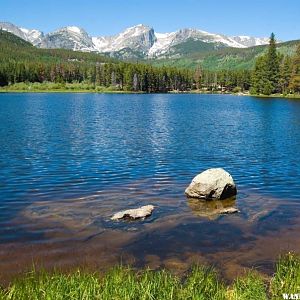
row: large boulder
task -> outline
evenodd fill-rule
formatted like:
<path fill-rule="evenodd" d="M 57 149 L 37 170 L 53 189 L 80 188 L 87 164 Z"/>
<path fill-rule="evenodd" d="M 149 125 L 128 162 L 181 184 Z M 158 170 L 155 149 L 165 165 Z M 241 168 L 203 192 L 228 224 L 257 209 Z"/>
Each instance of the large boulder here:
<path fill-rule="evenodd" d="M 191 198 L 196 198 L 210 200 L 215 199 L 222 200 L 231 197 L 236 196 L 237 192 L 236 186 L 231 175 L 222 168 L 213 168 L 205 171 L 201 173 L 194 178 L 191 183 L 185 191 L 186 195 Z"/>

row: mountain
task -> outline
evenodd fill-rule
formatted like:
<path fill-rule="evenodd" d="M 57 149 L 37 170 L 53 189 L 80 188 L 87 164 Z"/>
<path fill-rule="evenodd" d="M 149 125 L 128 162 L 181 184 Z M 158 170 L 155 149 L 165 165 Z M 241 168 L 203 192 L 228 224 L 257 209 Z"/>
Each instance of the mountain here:
<path fill-rule="evenodd" d="M 267 44 L 268 39 L 253 38 L 244 36 L 237 37 L 227 37 L 223 35 L 217 35 L 194 29 L 184 29 L 173 33 L 161 34 L 155 32 L 152 28 L 142 25 L 134 26 L 115 36 L 109 37 L 90 37 L 87 32 L 80 28 L 72 26 L 62 28 L 46 35 L 38 30 L 30 30 L 18 27 L 10 23 L 2 22 L 0 28 L 10 32 L 33 45 L 39 48 L 60 48 L 68 50 L 77 50 L 83 52 L 92 53 L 96 56 L 99 53 L 103 53 L 110 57 L 129 60 L 133 58 L 137 60 L 146 62 L 156 66 L 170 66 L 188 68 L 194 68 L 200 65 L 204 69 L 209 70 L 232 69 L 253 69 L 256 58 L 261 55 L 266 51 L 266 45 L 258 45 L 261 44 Z M 283 54 L 293 55 L 299 42 L 298 40 L 282 43 L 278 43 L 278 51 Z M 68 57 L 72 58 L 68 53 Z"/>
<path fill-rule="evenodd" d="M 19 27 L 11 23 L 7 22 L 0 22 L 0 29 L 10 32 L 26 41 L 27 41 L 36 46 L 37 45 L 43 40 L 44 36 L 44 34 L 40 31 L 32 29 L 34 30 L 32 30 Z"/>
<path fill-rule="evenodd" d="M 152 59 L 147 61 L 155 66 L 169 66 L 187 68 L 195 69 L 200 64 L 203 69 L 215 71 L 220 70 L 248 70 L 254 67 L 256 59 L 267 51 L 268 46 L 264 45 L 245 48 L 235 48 L 229 47 L 217 49 L 214 52 L 208 49 L 200 51 L 195 48 L 194 42 L 188 41 L 187 42 L 179 45 L 179 52 L 184 53 L 181 57 L 177 57 L 160 59 Z M 296 40 L 276 44 L 279 53 L 291 56 L 295 54 L 297 47 L 300 43 L 300 40 Z"/>
<path fill-rule="evenodd" d="M 76 51 L 65 49 L 42 49 L 32 45 L 30 42 L 26 41 L 18 36 L 7 31 L 0 30 L 0 71 L 4 64 L 14 61 L 18 63 L 41 64 L 70 64 L 89 65 L 94 66 L 98 64 L 107 63 L 118 63 L 116 60 L 100 54 L 94 52 L 90 53 L 88 52 Z"/>
<path fill-rule="evenodd" d="M 171 33 L 162 34 L 156 33 L 157 40 L 153 47 L 149 50 L 149 57 L 173 56 L 175 52 L 175 54 L 181 54 L 176 52 L 176 46 L 180 45 L 189 41 L 194 42 L 194 46 L 207 44 L 210 48 L 217 49 L 226 47 L 243 48 L 250 47 L 256 45 L 262 45 L 268 43 L 268 39 L 264 38 L 242 37 L 229 37 L 224 35 L 208 33 L 208 32 L 196 29 L 181 29 L 181 30 Z"/>
<path fill-rule="evenodd" d="M 174 58 L 178 58 L 196 51 L 199 52 L 216 50 L 229 47 L 238 48 L 245 48 L 260 45 L 268 44 L 268 38 L 258 38 L 246 36 L 228 36 L 219 34 L 215 34 L 196 29 L 181 29 L 175 32 L 167 33 L 156 33 L 153 28 L 141 24 L 129 28 L 117 35 L 105 37 L 91 37 L 84 29 L 74 26 L 70 26 L 59 29 L 51 33 L 45 34 L 40 31 L 21 28 L 7 22 L 0 22 L 0 29 L 8 31 L 14 34 L 40 48 L 49 48 L 47 49 L 60 48 L 69 49 L 79 51 L 104 53 L 112 57 L 125 59 Z"/>
<path fill-rule="evenodd" d="M 234 40 L 234 41 L 240 44 L 241 44 L 246 47 L 250 47 L 264 45 L 269 43 L 269 38 L 258 38 L 247 36 L 234 36 L 230 38 Z M 237 48 L 239 48 L 238 46 Z"/>
<path fill-rule="evenodd" d="M 155 33 L 153 29 L 147 26 L 141 25 L 134 26 L 127 29 L 121 33 L 117 35 L 108 37 L 97 37 L 93 38 L 94 45 L 96 50 L 101 53 L 112 53 L 121 51 L 125 49 L 128 49 L 135 52 L 142 54 L 143 56 L 147 56 L 151 48 L 153 47 L 157 40 Z"/>
<path fill-rule="evenodd" d="M 70 27 L 65 27 L 48 34 L 44 36 L 40 43 L 37 44 L 38 47 L 43 48 L 51 49 L 60 48 L 72 50 L 77 51 L 91 52 L 95 51 L 93 42 L 91 37 L 87 33 L 86 31 L 80 28 L 73 26 L 68 26 Z"/>

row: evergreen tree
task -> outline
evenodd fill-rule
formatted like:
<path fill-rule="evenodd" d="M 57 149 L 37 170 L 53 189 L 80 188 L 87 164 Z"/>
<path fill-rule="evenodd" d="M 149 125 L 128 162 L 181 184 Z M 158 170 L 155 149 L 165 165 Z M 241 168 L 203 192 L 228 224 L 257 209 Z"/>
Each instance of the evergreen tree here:
<path fill-rule="evenodd" d="M 202 75 L 202 71 L 199 65 L 196 69 L 194 76 L 195 86 L 196 84 L 196 88 L 198 91 L 201 87 Z"/>
<path fill-rule="evenodd" d="M 280 75 L 279 84 L 281 93 L 286 94 L 289 92 L 289 87 L 291 76 L 292 69 L 291 58 L 288 56 L 287 56 L 283 58 L 281 63 L 280 66 Z"/>
<path fill-rule="evenodd" d="M 279 64 L 279 57 L 277 53 L 276 46 L 276 42 L 274 33 L 272 33 L 270 39 L 269 45 L 267 53 L 263 56 L 257 59 L 255 67 L 252 78 L 252 84 L 251 93 L 256 94 L 262 94 L 269 95 L 275 93 L 279 91 L 279 75 L 280 71 Z"/>
<path fill-rule="evenodd" d="M 250 90 L 251 94 L 262 94 L 266 92 L 272 93 L 271 92 L 266 90 L 266 86 L 270 87 L 270 85 L 267 78 L 267 65 L 266 56 L 260 56 L 256 61 L 255 67 L 252 76 L 251 83 L 251 88 Z"/>
<path fill-rule="evenodd" d="M 300 91 L 300 44 L 299 44 L 295 55 L 292 61 L 292 71 L 289 88 L 295 93 L 299 93 Z"/>
<path fill-rule="evenodd" d="M 269 85 L 271 89 L 271 93 L 275 93 L 278 92 L 279 82 L 279 57 L 277 53 L 275 36 L 272 32 L 270 39 L 268 50 L 266 57 L 266 71 L 267 71 L 266 75 L 269 82 L 269 83 L 266 84 Z"/>

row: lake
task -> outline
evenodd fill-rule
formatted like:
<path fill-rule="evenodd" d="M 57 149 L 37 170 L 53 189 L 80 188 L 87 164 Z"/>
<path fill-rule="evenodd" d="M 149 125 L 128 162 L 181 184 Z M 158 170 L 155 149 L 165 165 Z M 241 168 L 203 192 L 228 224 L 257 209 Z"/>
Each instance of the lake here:
<path fill-rule="evenodd" d="M 273 271 L 273 263 L 279 254 L 291 250 L 300 252 L 300 101 L 281 99 L 264 99 L 226 95 L 158 94 L 153 95 L 81 94 L 0 94 L 0 280 L 4 281 L 31 268 L 34 263 L 39 268 L 71 270 L 79 267 L 94 270 L 109 268 L 120 262 L 138 267 L 166 268 L 181 274 L 193 263 L 205 263 L 215 265 L 228 280 L 252 267 L 268 274 Z M 221 167 L 231 173 L 237 185 L 238 195 L 234 205 L 240 210 L 239 214 L 219 216 L 214 214 L 214 205 L 186 199 L 184 191 L 194 176 L 208 168 Z M 111 222 L 110 217 L 119 210 L 137 207 L 151 203 L 156 207 L 151 217 L 143 221 L 127 222 Z"/>

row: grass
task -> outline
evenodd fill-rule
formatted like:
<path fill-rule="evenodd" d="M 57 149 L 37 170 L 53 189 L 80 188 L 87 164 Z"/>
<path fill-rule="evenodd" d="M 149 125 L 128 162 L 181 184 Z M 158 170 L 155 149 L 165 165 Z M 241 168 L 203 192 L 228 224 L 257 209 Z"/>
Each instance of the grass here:
<path fill-rule="evenodd" d="M 278 262 L 276 266 L 276 271 L 271 281 L 270 289 L 272 296 L 273 294 L 273 299 L 283 299 L 283 294 L 299 294 L 300 297 L 300 256 L 296 256 L 296 255 L 292 253 L 288 253 L 287 255 L 280 257 Z M 300 298 L 294 298 L 299 300 Z"/>
<path fill-rule="evenodd" d="M 268 95 L 258 94 L 260 95 L 251 94 L 248 96 L 251 96 L 261 98 L 281 98 L 296 99 L 300 99 L 300 94 L 298 93 L 294 93 L 296 94 L 274 94 Z"/>
<path fill-rule="evenodd" d="M 16 281 L 10 288 L 3 297 L 3 299 L 22 299 L 27 300 L 50 299 L 62 300 L 63 299 L 95 299 L 99 298 L 100 292 L 100 283 L 96 275 L 90 274 L 81 274 L 80 272 L 70 275 L 54 274 L 50 275 L 45 273 L 37 275 L 33 272 L 23 279 Z"/>
<path fill-rule="evenodd" d="M 184 283 L 179 294 L 180 296 L 176 299 L 191 299 L 204 300 L 208 299 L 217 300 L 221 300 L 225 299 L 226 292 L 226 288 L 224 284 L 220 281 L 216 272 L 214 269 L 201 266 L 195 266 L 191 271 Z"/>
<path fill-rule="evenodd" d="M 155 271 L 147 270 L 135 271 L 129 267 L 118 267 L 114 268 L 103 276 L 96 273 L 92 274 L 79 271 L 70 274 L 39 272 L 33 271 L 16 280 L 7 288 L 0 288 L 0 300 L 88 300 L 92 299 L 111 300 L 235 300 L 271 300 L 283 299 L 283 294 L 295 294 L 300 293 L 300 257 L 289 252 L 286 256 L 281 256 L 276 265 L 276 271 L 270 280 L 263 279 L 259 273 L 253 270 L 248 272 L 244 277 L 238 278 L 229 286 L 225 285 L 214 269 L 202 266 L 194 266 L 184 279 L 178 277 L 165 270 Z"/>
<path fill-rule="evenodd" d="M 267 296 L 266 285 L 259 274 L 258 273 L 254 271 L 250 271 L 245 277 L 241 278 L 237 278 L 233 285 L 232 290 L 227 293 L 231 296 L 229 298 L 233 300 L 264 300 L 268 299 Z"/>
<path fill-rule="evenodd" d="M 109 87 L 94 85 L 90 83 L 85 82 L 79 83 L 55 83 L 51 82 L 37 83 L 22 82 L 6 86 L 0 87 L 0 93 L 102 93 L 109 94 L 107 93 L 122 94 L 143 94 L 146 92 L 136 91 L 137 92 L 131 91 L 121 90 L 120 88 L 111 86 Z M 241 95 L 243 94 L 232 92 L 211 91 L 201 90 L 190 90 L 182 92 L 176 91 L 170 91 L 169 93 L 180 93 L 203 94 L 224 94 Z M 300 99 L 300 94 L 289 94 L 285 95 L 281 94 L 265 95 L 251 95 L 247 93 L 243 95 L 264 98 L 281 98 Z"/>
<path fill-rule="evenodd" d="M 148 269 L 141 271 L 134 271 L 128 267 L 118 267 L 111 270 L 103 278 L 96 274 L 86 274 L 79 271 L 73 274 L 67 275 L 57 273 L 51 274 L 44 272 L 38 274 L 34 271 L 28 274 L 24 277 L 12 283 L 7 289 L 0 292 L 0 299 L 31 300 L 60 300 L 65 299 L 76 300 L 80 299 L 85 300 L 91 299 L 112 300 L 158 300 L 193 299 L 202 300 L 206 299 L 217 300 L 221 300 L 225 299 L 226 288 L 218 279 L 215 270 L 207 268 L 195 266 L 191 271 L 186 280 L 182 282 L 179 277 L 173 275 L 166 270 L 152 271 Z"/>
<path fill-rule="evenodd" d="M 24 82 L 16 83 L 8 86 L 0 87 L 0 93 L 2 92 L 6 93 L 7 92 L 22 93 L 26 92 L 33 93 L 37 92 L 40 93 L 47 93 L 51 92 L 60 93 L 60 92 L 67 93 L 126 93 L 136 93 L 138 92 L 125 91 L 121 90 L 117 87 L 111 87 L 113 86 L 108 87 L 95 85 L 88 83 L 58 83 L 48 82 L 40 83 L 36 82 L 34 83 Z"/>

